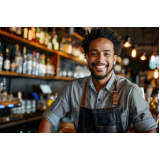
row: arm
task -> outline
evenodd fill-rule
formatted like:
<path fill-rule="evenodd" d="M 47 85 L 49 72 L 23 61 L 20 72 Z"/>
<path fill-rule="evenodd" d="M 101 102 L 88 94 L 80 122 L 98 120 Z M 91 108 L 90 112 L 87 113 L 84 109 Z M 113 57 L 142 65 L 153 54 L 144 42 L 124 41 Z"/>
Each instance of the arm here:
<path fill-rule="evenodd" d="M 157 130 L 157 128 L 151 130 L 140 132 L 135 132 L 138 133 L 158 133 Z"/>
<path fill-rule="evenodd" d="M 43 117 L 40 123 L 39 130 L 38 128 L 38 133 L 51 133 L 52 131 L 53 126 L 44 118 Z"/>

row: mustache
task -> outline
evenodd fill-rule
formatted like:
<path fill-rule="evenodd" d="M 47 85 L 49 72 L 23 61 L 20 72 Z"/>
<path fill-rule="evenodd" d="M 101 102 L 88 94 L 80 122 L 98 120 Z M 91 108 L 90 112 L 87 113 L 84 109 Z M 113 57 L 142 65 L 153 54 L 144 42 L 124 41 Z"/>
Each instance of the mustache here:
<path fill-rule="evenodd" d="M 98 65 L 108 67 L 110 65 L 108 64 L 98 62 L 96 63 L 92 63 L 92 66 L 97 66 Z"/>

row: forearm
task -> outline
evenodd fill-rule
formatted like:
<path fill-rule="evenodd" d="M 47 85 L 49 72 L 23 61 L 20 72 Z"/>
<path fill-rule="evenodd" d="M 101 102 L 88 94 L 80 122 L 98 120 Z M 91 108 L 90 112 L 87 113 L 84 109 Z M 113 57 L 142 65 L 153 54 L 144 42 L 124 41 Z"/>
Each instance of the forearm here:
<path fill-rule="evenodd" d="M 40 123 L 39 130 L 38 128 L 38 133 L 51 133 L 52 131 L 53 126 L 44 118 L 43 117 Z"/>
<path fill-rule="evenodd" d="M 135 132 L 138 133 L 158 133 L 157 128 L 151 130 L 140 132 Z"/>

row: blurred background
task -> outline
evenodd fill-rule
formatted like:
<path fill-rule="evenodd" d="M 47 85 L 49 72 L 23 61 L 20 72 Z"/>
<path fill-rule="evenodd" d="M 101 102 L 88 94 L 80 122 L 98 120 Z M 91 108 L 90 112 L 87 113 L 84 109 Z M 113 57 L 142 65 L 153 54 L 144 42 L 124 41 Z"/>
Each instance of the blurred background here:
<path fill-rule="evenodd" d="M 7 133 L 36 133 L 43 113 L 56 98 L 67 82 L 76 78 L 82 77 L 90 75 L 81 45 L 85 31 L 91 29 L 91 27 L 0 27 L 0 132 Z M 116 74 L 124 77 L 137 84 L 141 88 L 143 96 L 149 104 L 151 113 L 158 125 L 159 122 L 159 27 L 110 27 L 120 35 L 122 40 L 124 40 L 124 46 L 115 66 L 113 67 Z M 72 113 L 67 113 L 65 117 L 61 119 L 60 123 L 55 126 L 54 127 L 52 132 L 64 133 L 69 132 L 75 132 L 73 122 Z"/>

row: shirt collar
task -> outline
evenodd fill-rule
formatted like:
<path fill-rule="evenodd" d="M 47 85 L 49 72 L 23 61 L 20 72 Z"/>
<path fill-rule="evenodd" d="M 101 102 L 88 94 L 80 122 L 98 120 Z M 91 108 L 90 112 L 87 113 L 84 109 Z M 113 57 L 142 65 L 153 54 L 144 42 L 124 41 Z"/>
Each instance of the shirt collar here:
<path fill-rule="evenodd" d="M 115 75 L 114 71 L 112 71 L 112 75 L 109 81 L 105 87 L 108 91 L 113 91 L 115 86 L 114 84 L 115 80 Z M 92 79 L 92 76 L 90 74 L 88 82 L 88 86 L 93 87 L 91 88 L 95 89 Z"/>

